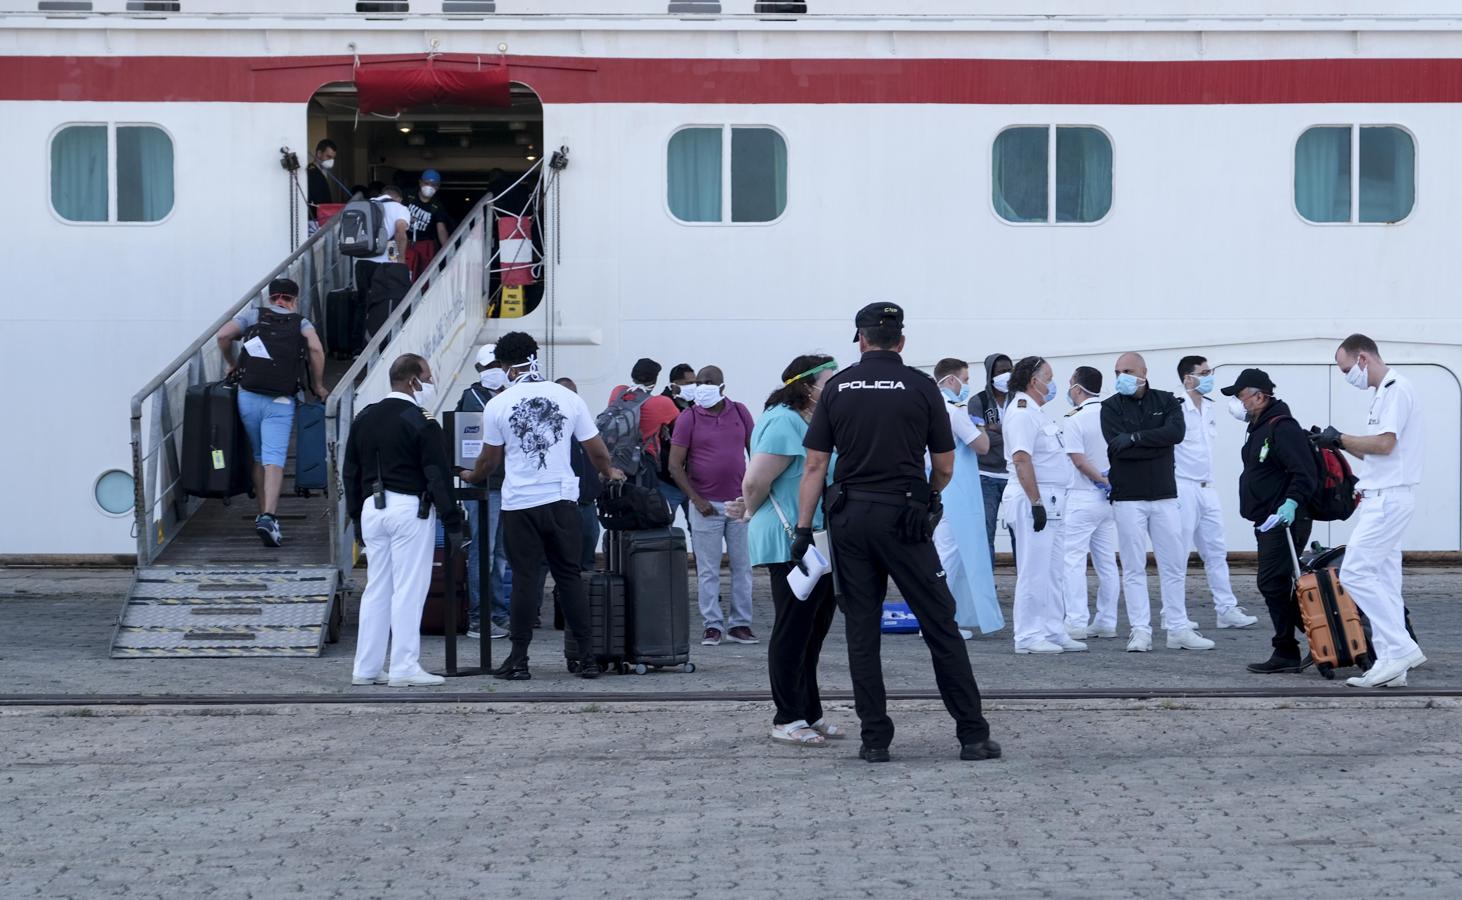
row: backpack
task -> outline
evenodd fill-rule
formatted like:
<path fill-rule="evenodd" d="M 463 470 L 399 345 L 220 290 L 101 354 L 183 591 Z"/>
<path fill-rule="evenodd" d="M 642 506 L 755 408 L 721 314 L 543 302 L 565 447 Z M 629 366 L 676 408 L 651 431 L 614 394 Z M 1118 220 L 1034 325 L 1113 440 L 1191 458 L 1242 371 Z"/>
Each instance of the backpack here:
<path fill-rule="evenodd" d="M 1315 521 L 1346 521 L 1354 512 L 1358 503 L 1357 485 L 1358 479 L 1342 452 L 1334 449 L 1319 447 L 1311 440 L 1310 445 L 1315 462 L 1318 487 L 1316 493 L 1307 504 L 1307 510 Z M 1293 421 L 1289 416 L 1274 418 L 1274 424 L 1287 419 Z M 1311 434 L 1317 433 L 1317 429 L 1312 429 Z"/>
<path fill-rule="evenodd" d="M 602 412 L 596 417 L 596 426 L 610 454 L 613 465 L 632 477 L 639 472 L 644 451 L 644 440 L 640 429 L 641 409 L 652 395 L 647 391 L 632 389 L 622 393 Z"/>
<path fill-rule="evenodd" d="M 634 531 L 669 527 L 673 520 L 673 514 L 659 489 L 629 483 L 611 482 L 596 500 L 598 517 L 602 526 L 608 531 Z"/>
<path fill-rule="evenodd" d="M 379 256 L 386 251 L 388 237 L 386 233 L 383 203 L 362 198 L 348 203 L 337 217 L 339 222 L 338 243 L 340 250 L 344 255 L 360 258 L 370 258 Z"/>
<path fill-rule="evenodd" d="M 301 331 L 302 317 L 297 313 L 282 313 L 264 307 L 257 323 L 246 330 L 240 340 L 246 343 L 257 337 L 263 345 L 268 357 L 256 357 L 250 354 L 246 346 L 242 347 L 239 365 L 240 387 L 254 393 L 276 396 L 287 396 L 295 393 L 303 383 L 304 365 L 307 344 Z"/>

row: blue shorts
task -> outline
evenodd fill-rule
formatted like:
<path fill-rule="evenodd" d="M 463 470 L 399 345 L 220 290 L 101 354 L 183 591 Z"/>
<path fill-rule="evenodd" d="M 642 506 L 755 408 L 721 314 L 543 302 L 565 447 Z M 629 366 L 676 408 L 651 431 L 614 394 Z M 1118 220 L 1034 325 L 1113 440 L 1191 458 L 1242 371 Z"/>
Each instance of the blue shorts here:
<path fill-rule="evenodd" d="M 240 417 L 249 438 L 255 461 L 270 466 L 285 467 L 296 405 L 292 397 L 275 397 L 239 389 L 238 394 L 238 408 Z"/>

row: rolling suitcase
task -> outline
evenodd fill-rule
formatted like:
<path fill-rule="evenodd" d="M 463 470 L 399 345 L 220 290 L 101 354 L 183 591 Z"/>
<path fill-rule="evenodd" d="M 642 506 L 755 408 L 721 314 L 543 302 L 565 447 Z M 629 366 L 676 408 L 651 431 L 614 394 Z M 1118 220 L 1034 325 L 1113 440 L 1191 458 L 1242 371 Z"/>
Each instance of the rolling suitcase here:
<path fill-rule="evenodd" d="M 1373 662 L 1359 610 L 1341 584 L 1336 569 L 1324 567 L 1324 563 L 1334 557 L 1329 554 L 1314 558 L 1309 567 L 1302 567 L 1292 537 L 1286 528 L 1287 543 L 1291 552 L 1296 580 L 1295 598 L 1300 610 L 1302 623 L 1317 670 L 1325 678 L 1334 679 L 1334 669 L 1355 666 L 1367 671 Z"/>
<path fill-rule="evenodd" d="M 308 497 L 311 491 L 324 491 L 327 483 L 325 408 L 324 403 L 307 402 L 297 405 L 295 417 L 295 491 L 297 495 Z"/>
<path fill-rule="evenodd" d="M 628 660 L 639 675 L 653 668 L 679 667 L 688 674 L 696 669 L 689 659 L 689 582 L 685 533 L 677 527 L 610 533 L 608 546 L 620 545 L 619 556 L 628 594 Z"/>
<path fill-rule="evenodd" d="M 359 316 L 358 290 L 354 287 L 334 289 L 325 296 L 325 331 L 326 343 L 331 356 L 338 359 L 350 359 L 357 355 L 364 346 L 364 334 L 363 317 Z"/>
<path fill-rule="evenodd" d="M 445 551 L 439 546 L 434 550 L 430 584 L 422 615 L 420 634 L 445 635 L 445 605 L 447 601 Z M 460 635 L 467 633 L 469 606 L 466 571 L 466 554 L 456 552 L 453 557 L 453 568 L 455 579 L 456 633 Z"/>
<path fill-rule="evenodd" d="M 564 629 L 564 651 L 569 672 L 578 672 L 581 658 L 591 653 L 606 671 L 626 672 L 627 593 L 625 577 L 619 570 L 617 553 L 612 552 L 607 559 L 607 571 L 586 572 L 582 575 L 589 614 L 592 645 L 587 653 L 580 648 L 571 628 Z"/>
<path fill-rule="evenodd" d="M 191 385 L 185 395 L 180 483 L 182 490 L 190 496 L 228 500 L 232 496 L 252 492 L 252 450 L 237 411 L 237 386 L 223 382 Z"/>

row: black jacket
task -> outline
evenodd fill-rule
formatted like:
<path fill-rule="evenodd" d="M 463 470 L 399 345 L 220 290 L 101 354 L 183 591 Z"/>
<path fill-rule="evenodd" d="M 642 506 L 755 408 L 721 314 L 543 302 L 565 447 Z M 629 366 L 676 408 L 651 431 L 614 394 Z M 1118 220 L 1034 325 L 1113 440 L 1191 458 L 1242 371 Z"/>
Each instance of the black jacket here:
<path fill-rule="evenodd" d="M 1010 358 L 1004 354 L 996 353 L 987 356 L 983 363 L 985 374 L 985 388 L 977 393 L 970 407 L 970 411 L 977 414 L 984 420 L 989 442 L 988 452 L 977 455 L 978 467 L 981 471 L 998 475 L 1007 473 L 1007 465 L 1004 453 L 1004 443 L 1001 419 L 1003 401 L 996 398 L 992 374 L 995 364 L 1002 360 L 1009 362 Z M 1008 401 L 1010 395 L 1004 394 L 1004 401 Z"/>
<path fill-rule="evenodd" d="M 1112 501 L 1149 501 L 1175 499 L 1177 495 L 1175 472 L 1174 447 L 1182 442 L 1186 430 L 1181 401 L 1169 392 L 1149 389 L 1140 397 L 1116 394 L 1101 403 L 1101 423 L 1103 435 L 1108 444 Z"/>
<path fill-rule="evenodd" d="M 440 426 L 413 403 L 394 397 L 387 398 L 364 409 L 353 422 L 348 439 L 342 475 L 348 512 L 357 522 L 378 475 L 386 490 L 401 494 L 429 495 L 444 527 L 450 530 L 461 525 L 462 513 L 454 499 L 451 484 L 454 470 L 448 455 L 447 441 Z"/>
<path fill-rule="evenodd" d="M 1313 450 L 1306 432 L 1294 419 L 1286 403 L 1275 399 L 1260 414 L 1257 420 L 1248 425 L 1246 441 L 1242 449 L 1243 470 L 1239 481 L 1240 511 L 1242 517 L 1256 524 L 1263 522 L 1287 499 L 1294 499 L 1303 511 L 1317 492 L 1318 482 Z"/>

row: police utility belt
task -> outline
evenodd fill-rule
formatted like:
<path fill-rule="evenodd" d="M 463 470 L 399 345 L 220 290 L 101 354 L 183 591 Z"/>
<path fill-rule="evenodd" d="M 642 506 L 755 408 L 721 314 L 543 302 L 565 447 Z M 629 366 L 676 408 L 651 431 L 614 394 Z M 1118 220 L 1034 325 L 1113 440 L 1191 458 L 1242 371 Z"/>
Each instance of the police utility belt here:
<path fill-rule="evenodd" d="M 429 491 L 416 492 L 412 491 L 397 491 L 389 489 L 384 482 L 381 473 L 379 456 L 377 456 L 377 477 L 371 482 L 370 487 L 375 508 L 379 510 L 387 508 L 386 497 L 388 493 L 400 496 L 414 498 L 418 501 L 417 518 L 424 519 L 429 517 L 432 503 Z"/>

